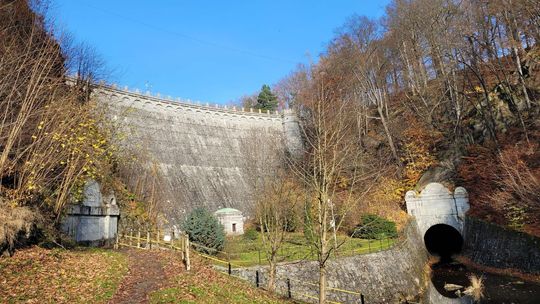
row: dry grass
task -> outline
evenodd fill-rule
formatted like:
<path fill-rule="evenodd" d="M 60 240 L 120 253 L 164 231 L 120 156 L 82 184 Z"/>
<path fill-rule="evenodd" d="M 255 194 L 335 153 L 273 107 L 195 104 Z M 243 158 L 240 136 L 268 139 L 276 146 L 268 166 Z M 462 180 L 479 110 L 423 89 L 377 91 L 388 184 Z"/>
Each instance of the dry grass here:
<path fill-rule="evenodd" d="M 482 276 L 479 277 L 473 274 L 468 277 L 469 278 L 471 285 L 467 287 L 464 293 L 468 294 L 470 296 L 477 302 L 481 300 L 484 296 L 484 280 Z"/>
<path fill-rule="evenodd" d="M 24 234 L 25 237 L 29 237 L 33 225 L 37 218 L 37 214 L 27 207 L 12 207 L 4 204 L 0 204 L 0 229 L 0 256 L 6 249 L 11 256 L 13 253 L 13 249 L 20 234 Z"/>

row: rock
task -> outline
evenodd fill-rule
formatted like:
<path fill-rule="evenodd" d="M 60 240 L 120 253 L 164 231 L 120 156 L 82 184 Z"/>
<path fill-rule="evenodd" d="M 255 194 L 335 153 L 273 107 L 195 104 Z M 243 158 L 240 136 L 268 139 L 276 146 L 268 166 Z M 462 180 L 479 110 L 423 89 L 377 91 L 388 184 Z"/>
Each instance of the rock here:
<path fill-rule="evenodd" d="M 463 288 L 463 286 L 455 284 L 448 284 L 448 283 L 444 285 L 444 289 L 448 291 L 453 291 L 458 290 Z"/>

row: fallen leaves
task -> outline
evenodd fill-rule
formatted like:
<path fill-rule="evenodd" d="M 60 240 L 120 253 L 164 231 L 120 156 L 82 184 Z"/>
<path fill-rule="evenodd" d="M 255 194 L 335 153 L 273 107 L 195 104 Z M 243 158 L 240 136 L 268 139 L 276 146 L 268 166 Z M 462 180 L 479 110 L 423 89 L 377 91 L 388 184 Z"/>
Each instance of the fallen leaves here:
<path fill-rule="evenodd" d="M 120 281 L 127 270 L 127 260 L 122 254 L 110 251 L 94 249 L 62 250 L 55 249 L 49 250 L 37 247 L 18 251 L 14 257 L 0 259 L 0 302 L 15 303 L 97 303 L 107 301 L 114 293 Z"/>

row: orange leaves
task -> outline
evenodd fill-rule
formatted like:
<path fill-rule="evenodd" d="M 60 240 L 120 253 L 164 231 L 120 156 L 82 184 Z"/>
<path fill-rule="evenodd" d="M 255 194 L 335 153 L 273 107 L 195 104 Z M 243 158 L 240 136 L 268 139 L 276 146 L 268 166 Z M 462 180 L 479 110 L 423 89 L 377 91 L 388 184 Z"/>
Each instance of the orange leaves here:
<path fill-rule="evenodd" d="M 406 115 L 405 118 L 409 124 L 407 129 L 403 132 L 404 142 L 402 149 L 404 153 L 402 159 L 405 165 L 404 172 L 403 171 L 405 185 L 408 189 L 413 188 L 424 172 L 432 166 L 437 164 L 437 160 L 433 152 L 434 148 L 440 141 L 443 135 L 437 131 L 427 127 L 422 123 L 420 123 L 413 115 Z"/>
<path fill-rule="evenodd" d="M 516 135 L 510 134 L 500 139 L 502 146 L 499 153 L 494 147 L 474 145 L 468 148 L 468 156 L 464 157 L 459 169 L 459 174 L 462 179 L 464 186 L 468 189 L 471 203 L 471 212 L 476 216 L 534 234 L 540 235 L 540 207 L 538 203 L 540 199 L 540 154 L 538 150 L 538 133 L 530 132 L 530 144 Z"/>

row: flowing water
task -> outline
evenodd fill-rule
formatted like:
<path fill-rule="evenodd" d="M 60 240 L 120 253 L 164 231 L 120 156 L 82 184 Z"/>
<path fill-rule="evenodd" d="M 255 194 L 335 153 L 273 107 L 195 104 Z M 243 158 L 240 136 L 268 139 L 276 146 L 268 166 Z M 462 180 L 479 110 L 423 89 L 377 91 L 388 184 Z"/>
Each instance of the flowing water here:
<path fill-rule="evenodd" d="M 446 291 L 444 288 L 445 283 L 461 285 L 466 287 L 470 285 L 468 277 L 473 274 L 483 278 L 484 286 L 484 297 L 480 303 L 512 304 L 510 303 L 521 304 L 540 304 L 540 283 L 532 282 L 509 276 L 485 272 L 453 261 L 441 262 L 437 263 L 432 266 L 432 281 L 436 289 L 444 296 L 454 298 L 458 297 L 454 291 Z"/>

